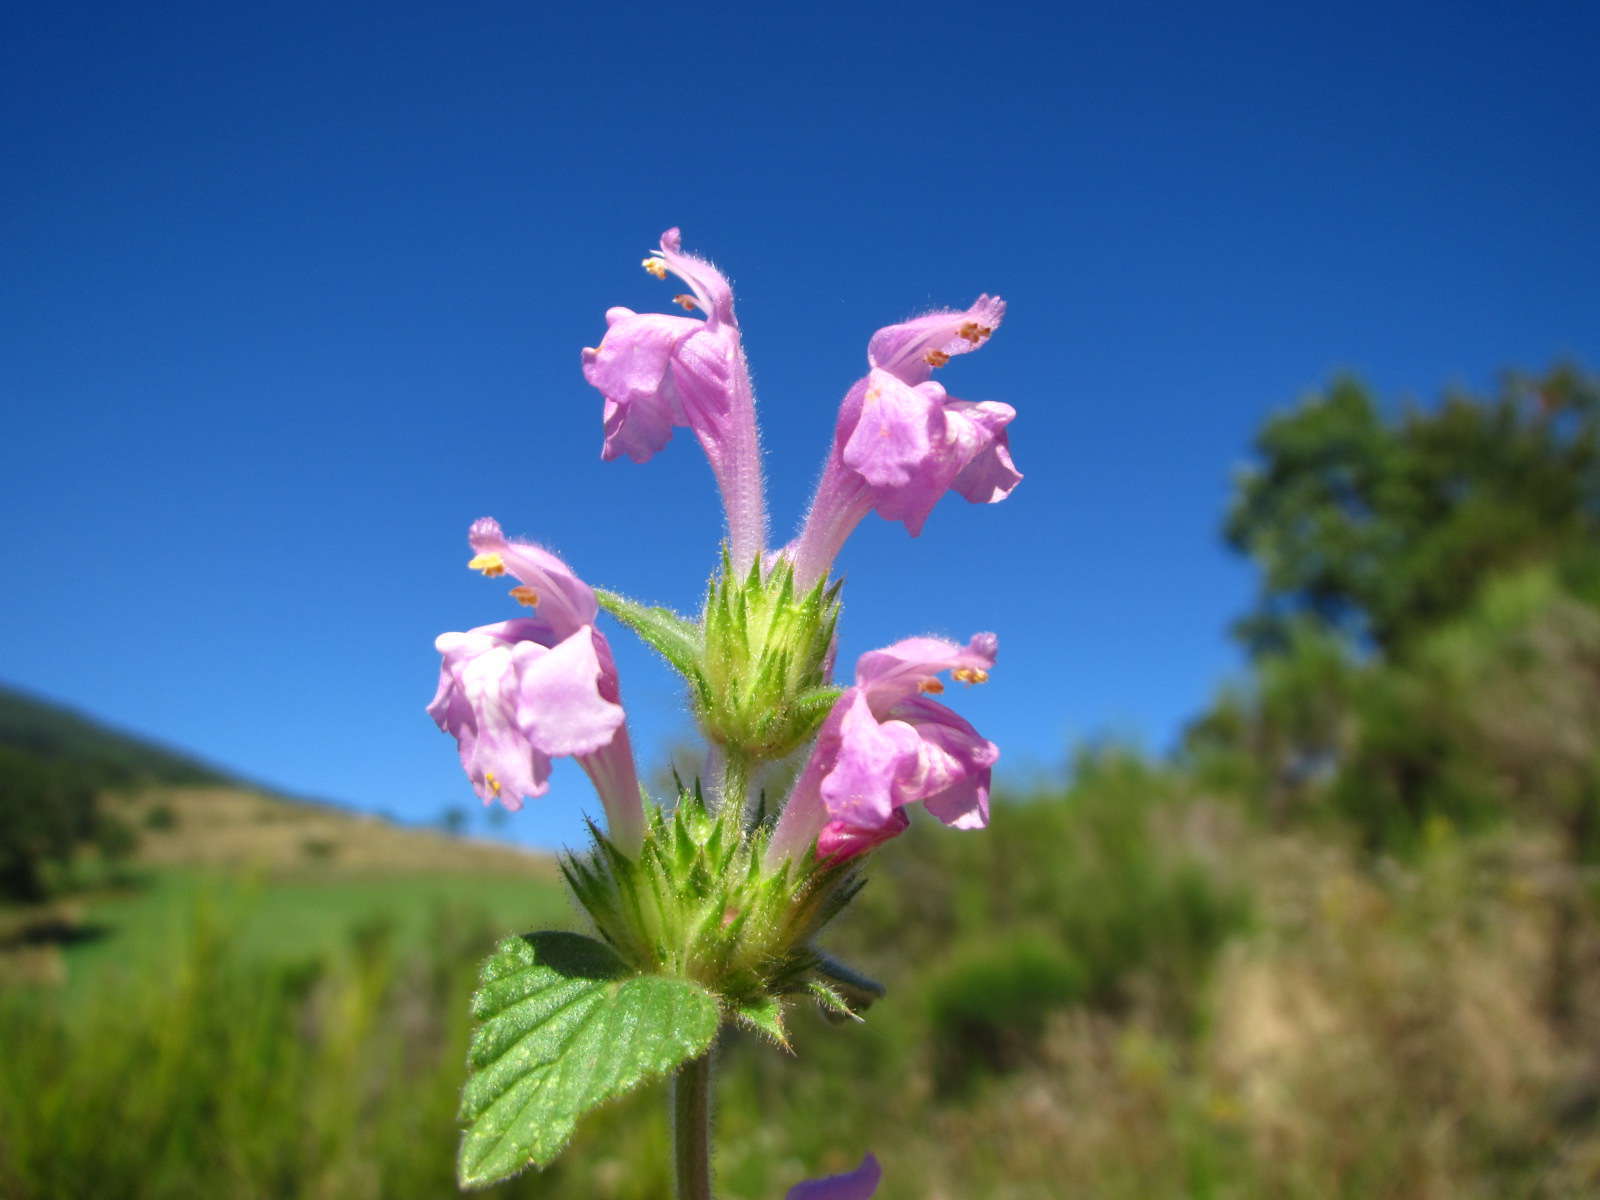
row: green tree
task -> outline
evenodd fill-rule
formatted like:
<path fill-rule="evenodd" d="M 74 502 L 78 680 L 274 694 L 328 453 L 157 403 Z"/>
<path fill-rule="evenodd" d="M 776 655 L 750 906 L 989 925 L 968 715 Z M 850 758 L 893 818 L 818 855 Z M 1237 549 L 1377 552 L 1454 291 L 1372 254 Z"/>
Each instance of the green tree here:
<path fill-rule="evenodd" d="M 25 901 L 42 899 L 48 890 L 48 870 L 66 863 L 77 845 L 95 833 L 98 817 L 94 785 L 68 765 L 48 762 L 17 748 L 0 745 L 0 897 Z"/>
<path fill-rule="evenodd" d="M 1508 376 L 1491 399 L 1454 392 L 1433 410 L 1409 407 L 1387 418 L 1364 385 L 1349 377 L 1267 423 L 1255 443 L 1261 462 L 1242 476 L 1224 530 L 1231 545 L 1254 560 L 1263 572 L 1259 605 L 1238 630 L 1256 655 L 1284 648 L 1295 623 L 1308 620 L 1385 653 L 1402 652 L 1418 635 L 1464 610 L 1489 574 L 1524 565 L 1552 561 L 1568 572 L 1593 572 L 1600 529 L 1600 390 L 1595 379 L 1571 367 L 1560 367 L 1539 378 Z"/>

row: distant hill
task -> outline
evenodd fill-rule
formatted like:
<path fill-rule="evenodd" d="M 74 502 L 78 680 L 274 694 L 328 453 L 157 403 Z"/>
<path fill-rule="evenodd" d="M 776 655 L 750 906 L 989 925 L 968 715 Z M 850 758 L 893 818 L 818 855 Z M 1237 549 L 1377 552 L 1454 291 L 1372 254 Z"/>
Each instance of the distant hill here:
<path fill-rule="evenodd" d="M 70 708 L 17 689 L 0 685 L 0 745 L 35 761 L 65 771 L 93 788 L 107 788 L 147 784 L 212 785 L 239 783 L 238 778 L 198 758 L 117 729 Z"/>
<path fill-rule="evenodd" d="M 37 900 L 56 890 L 63 869 L 89 849 L 103 858 L 130 860 L 154 867 L 252 868 L 274 873 L 454 872 L 554 876 L 553 859 L 513 847 L 405 826 L 328 803 L 287 797 L 242 779 L 198 757 L 112 727 L 89 716 L 15 688 L 0 686 L 0 899 Z"/>

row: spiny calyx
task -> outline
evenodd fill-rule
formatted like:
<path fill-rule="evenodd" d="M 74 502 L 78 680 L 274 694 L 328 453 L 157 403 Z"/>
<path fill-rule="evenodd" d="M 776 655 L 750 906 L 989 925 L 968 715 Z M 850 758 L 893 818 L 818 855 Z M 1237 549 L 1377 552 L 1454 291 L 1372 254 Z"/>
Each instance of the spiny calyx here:
<path fill-rule="evenodd" d="M 816 979 L 821 959 L 810 944 L 818 932 L 859 891 L 860 879 L 847 864 L 813 860 L 804 866 L 786 861 L 774 870 L 765 865 L 766 830 L 747 831 L 707 811 L 701 792 L 680 787 L 679 801 L 672 814 L 648 805 L 644 843 L 637 857 L 623 854 L 596 828 L 594 855 L 564 857 L 561 869 L 601 935 L 633 970 L 695 981 L 713 991 L 731 1014 L 771 999 L 807 991 L 829 1006 L 828 985 Z"/>
<path fill-rule="evenodd" d="M 706 733 L 729 753 L 753 762 L 779 759 L 805 743 L 815 732 L 838 694 L 827 675 L 839 609 L 839 584 L 822 581 L 803 593 L 796 589 L 792 564 L 782 557 L 765 573 L 758 561 L 742 576 L 736 576 L 725 552 L 721 574 L 712 581 L 701 622 L 704 631 L 703 688 L 698 696 L 699 715 Z"/>

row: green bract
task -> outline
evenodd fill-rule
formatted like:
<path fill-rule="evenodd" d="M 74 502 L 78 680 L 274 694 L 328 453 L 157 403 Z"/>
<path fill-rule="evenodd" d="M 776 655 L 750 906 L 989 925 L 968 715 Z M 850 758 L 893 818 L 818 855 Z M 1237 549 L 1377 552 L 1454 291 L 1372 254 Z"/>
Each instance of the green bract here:
<path fill-rule="evenodd" d="M 758 565 L 736 580 L 725 555 L 721 576 L 712 583 L 704 614 L 706 702 L 700 717 L 709 736 L 728 750 L 755 761 L 781 758 L 801 746 L 815 733 L 840 690 L 827 685 L 826 666 L 839 612 L 837 581 L 830 588 L 823 580 L 804 593 L 796 592 L 793 567 L 783 558 L 764 578 Z"/>
<path fill-rule="evenodd" d="M 804 744 L 816 731 L 842 689 L 828 685 L 826 667 L 839 611 L 838 584 L 819 583 L 802 594 L 795 587 L 793 566 L 782 559 L 765 575 L 757 564 L 741 577 L 735 575 L 725 552 L 721 573 L 712 581 L 699 624 L 666 609 L 641 605 L 613 593 L 597 592 L 601 604 L 665 657 L 689 682 L 698 718 L 707 735 L 730 755 L 750 764 L 782 758 Z"/>
<path fill-rule="evenodd" d="M 671 816 L 652 806 L 648 811 L 645 842 L 637 859 L 623 854 L 596 829 L 597 851 L 592 857 L 569 856 L 561 863 L 569 883 L 606 941 L 635 970 L 695 981 L 715 993 L 726 1011 L 782 1040 L 779 997 L 808 991 L 822 960 L 809 944 L 821 927 L 842 909 L 860 887 L 859 877 L 846 865 L 821 863 L 803 867 L 787 861 L 770 871 L 763 863 L 767 831 L 744 833 L 729 821 L 708 813 L 699 792 L 684 791 Z"/>

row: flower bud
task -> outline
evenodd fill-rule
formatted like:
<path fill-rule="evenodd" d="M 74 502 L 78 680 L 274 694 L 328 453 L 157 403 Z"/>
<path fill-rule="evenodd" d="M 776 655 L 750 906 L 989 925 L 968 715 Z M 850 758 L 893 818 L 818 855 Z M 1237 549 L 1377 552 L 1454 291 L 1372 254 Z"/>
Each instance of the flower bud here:
<path fill-rule="evenodd" d="M 735 576 L 725 555 L 721 576 L 713 582 L 704 615 L 703 689 L 699 696 L 699 717 L 708 735 L 728 752 L 751 762 L 779 759 L 801 746 L 814 734 L 839 692 L 829 685 L 834 632 L 839 612 L 837 581 L 830 587 L 822 580 L 803 593 L 796 590 L 793 566 L 782 557 L 764 574 L 759 563 L 741 578 Z"/>

